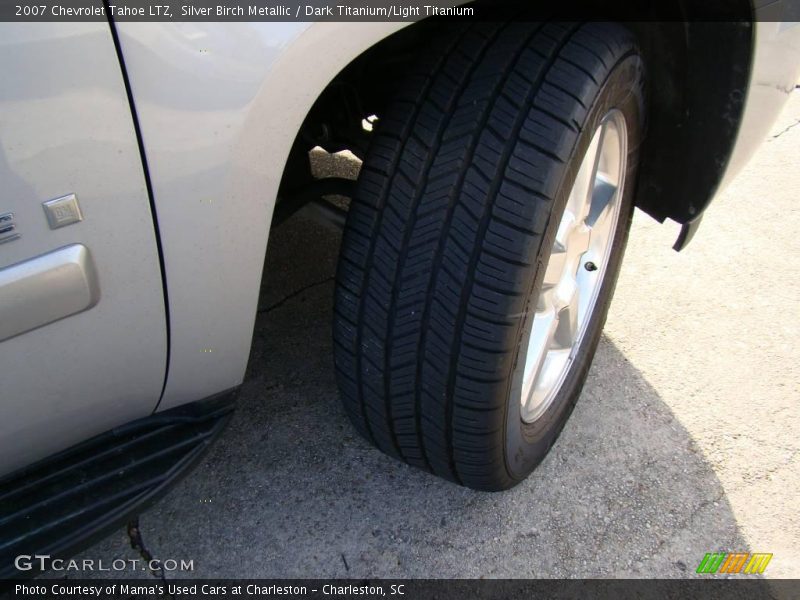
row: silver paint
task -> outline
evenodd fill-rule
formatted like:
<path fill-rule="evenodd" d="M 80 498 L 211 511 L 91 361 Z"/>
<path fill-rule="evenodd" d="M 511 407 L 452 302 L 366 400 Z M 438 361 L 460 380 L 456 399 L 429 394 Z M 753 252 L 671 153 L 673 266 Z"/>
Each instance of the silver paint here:
<path fill-rule="evenodd" d="M 0 370 L 3 382 L 0 397 L 0 474 L 13 470 L 118 425 L 150 413 L 156 405 L 163 382 L 166 359 L 164 300 L 154 230 L 133 122 L 117 56 L 107 23 L 0 23 L 0 178 L 0 212 L 12 212 L 21 238 L 0 247 L 0 269 L 78 243 L 90 249 L 103 299 L 93 308 L 0 342 Z M 42 209 L 42 201 L 62 196 L 73 191 L 80 199 L 85 220 L 78 225 L 51 230 Z"/>

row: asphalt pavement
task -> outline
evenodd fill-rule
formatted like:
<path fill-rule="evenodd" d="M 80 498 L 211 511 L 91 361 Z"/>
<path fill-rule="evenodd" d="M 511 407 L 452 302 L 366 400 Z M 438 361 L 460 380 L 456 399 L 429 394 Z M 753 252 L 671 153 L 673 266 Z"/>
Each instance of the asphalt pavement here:
<path fill-rule="evenodd" d="M 340 405 L 332 365 L 331 306 L 339 234 L 298 215 L 273 232 L 250 361 L 236 417 L 196 471 L 139 518 L 144 544 L 156 558 L 193 560 L 192 577 L 690 577 L 707 551 L 773 552 L 765 577 L 800 577 L 800 344 L 800 92 L 796 92 L 783 117 L 744 173 L 712 205 L 694 242 L 680 255 L 670 248 L 679 230 L 676 224 L 659 225 L 642 213 L 636 216 L 620 281 L 603 338 L 577 409 L 548 457 L 527 481 L 504 493 L 482 493 L 456 486 L 384 456 L 355 434 Z M 123 528 L 81 554 L 93 559 L 137 558 Z"/>

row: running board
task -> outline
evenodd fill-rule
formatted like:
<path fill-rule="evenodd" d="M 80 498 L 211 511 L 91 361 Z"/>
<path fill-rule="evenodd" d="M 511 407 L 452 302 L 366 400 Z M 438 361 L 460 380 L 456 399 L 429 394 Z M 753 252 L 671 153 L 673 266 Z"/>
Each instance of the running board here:
<path fill-rule="evenodd" d="M 149 416 L 114 429 L 6 477 L 0 483 L 0 579 L 33 577 L 37 571 L 18 571 L 14 565 L 16 556 L 42 554 L 63 558 L 70 556 L 125 522 L 164 492 L 194 465 L 224 427 L 233 410 L 234 391 L 213 398 Z"/>

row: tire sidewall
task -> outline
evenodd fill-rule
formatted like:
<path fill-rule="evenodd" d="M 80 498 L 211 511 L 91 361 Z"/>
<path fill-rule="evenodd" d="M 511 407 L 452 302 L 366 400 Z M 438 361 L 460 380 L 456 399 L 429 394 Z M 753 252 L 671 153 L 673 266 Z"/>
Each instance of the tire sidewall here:
<path fill-rule="evenodd" d="M 610 70 L 589 112 L 571 157 L 564 170 L 545 233 L 534 257 L 537 270 L 528 295 L 525 317 L 518 331 L 512 374 L 509 383 L 506 414 L 505 439 L 506 468 L 510 476 L 517 481 L 525 478 L 541 461 L 558 436 L 571 412 L 583 386 L 600 339 L 618 275 L 633 211 L 632 199 L 634 191 L 638 151 L 643 133 L 643 62 L 637 53 L 630 53 L 619 60 Z M 522 421 L 520 401 L 527 347 L 538 297 L 546 264 L 549 259 L 560 220 L 582 159 L 602 119 L 613 109 L 619 109 L 626 120 L 628 155 L 619 217 L 605 273 L 594 308 L 581 343 L 559 391 L 550 406 L 540 418 L 529 424 Z"/>

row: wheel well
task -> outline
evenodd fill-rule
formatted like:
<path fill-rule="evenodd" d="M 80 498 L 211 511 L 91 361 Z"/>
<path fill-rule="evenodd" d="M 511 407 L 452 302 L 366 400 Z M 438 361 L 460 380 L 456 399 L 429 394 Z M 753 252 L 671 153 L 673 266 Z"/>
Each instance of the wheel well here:
<path fill-rule="evenodd" d="M 635 204 L 660 222 L 669 218 L 682 224 L 697 218 L 711 201 L 724 173 L 733 149 L 744 108 L 754 50 L 753 11 L 750 0 L 731 0 L 725 4 L 725 21 L 693 20 L 682 0 L 662 0 L 659 14 L 675 13 L 672 21 L 649 21 L 626 24 L 637 34 L 648 72 L 648 126 L 642 148 Z M 448 23 L 427 19 L 403 29 L 369 48 L 342 70 L 321 93 L 306 118 L 288 158 L 279 193 L 279 207 L 289 197 L 313 197 L 315 183 L 309 167 L 309 151 L 316 146 L 332 153 L 347 149 L 361 158 L 369 144 L 369 132 L 363 126 L 363 119 L 374 115 L 380 118 L 418 51 Z"/>
<path fill-rule="evenodd" d="M 669 218 L 682 224 L 698 217 L 712 199 L 723 176 L 732 152 L 741 120 L 749 82 L 753 51 L 753 25 L 747 22 L 672 22 L 668 23 L 646 23 L 635 26 L 645 58 L 649 79 L 647 136 L 642 150 L 635 204 L 659 221 Z"/>

